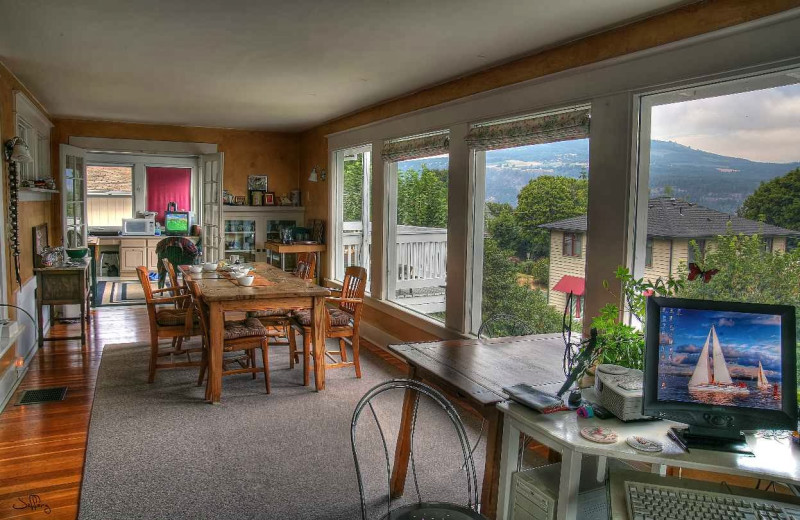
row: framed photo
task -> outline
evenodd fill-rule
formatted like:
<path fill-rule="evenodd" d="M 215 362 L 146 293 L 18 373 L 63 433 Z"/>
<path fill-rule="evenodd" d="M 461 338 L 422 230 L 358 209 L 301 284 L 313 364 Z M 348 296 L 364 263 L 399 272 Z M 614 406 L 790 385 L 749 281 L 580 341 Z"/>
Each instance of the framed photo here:
<path fill-rule="evenodd" d="M 32 228 L 33 262 L 34 267 L 41 267 L 41 253 L 49 246 L 48 227 L 47 223 L 43 223 Z"/>
<path fill-rule="evenodd" d="M 235 196 L 234 199 L 234 205 L 245 205 L 246 201 L 246 197 L 244 196 Z"/>
<path fill-rule="evenodd" d="M 252 206 L 262 206 L 266 204 L 264 202 L 266 191 L 262 190 L 249 190 L 250 204 Z"/>
<path fill-rule="evenodd" d="M 264 205 L 269 205 L 267 206 L 275 205 L 275 193 L 273 192 L 266 192 L 264 198 Z"/>
<path fill-rule="evenodd" d="M 252 190 L 267 191 L 268 187 L 268 177 L 265 175 L 260 176 L 254 175 L 250 175 L 248 178 L 248 190 Z"/>

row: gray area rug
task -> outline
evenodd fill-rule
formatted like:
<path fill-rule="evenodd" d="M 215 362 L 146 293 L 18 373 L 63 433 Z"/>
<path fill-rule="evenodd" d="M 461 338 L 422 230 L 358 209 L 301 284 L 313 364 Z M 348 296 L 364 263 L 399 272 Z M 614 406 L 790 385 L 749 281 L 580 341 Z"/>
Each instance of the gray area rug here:
<path fill-rule="evenodd" d="M 145 345 L 106 345 L 102 358 L 91 418 L 79 513 L 80 520 L 165 518 L 176 519 L 226 518 L 247 519 L 360 519 L 359 494 L 350 443 L 350 423 L 355 404 L 368 389 L 385 380 L 405 376 L 365 349 L 361 354 L 363 379 L 356 379 L 351 368 L 328 370 L 326 390 L 318 393 L 302 385 L 302 367 L 289 370 L 287 346 L 272 347 L 270 355 L 272 394 L 265 394 L 263 376 L 236 375 L 223 378 L 222 405 L 211 405 L 203 402 L 204 388 L 195 386 L 197 371 L 192 368 L 158 372 L 155 384 L 146 384 L 148 349 Z M 417 475 L 423 499 L 467 503 L 467 490 L 456 436 L 443 412 L 421 401 L 415 445 Z M 386 512 L 387 474 L 380 436 L 370 413 L 363 413 L 356 438 L 370 506 L 370 518 L 379 518 Z M 385 394 L 375 405 L 393 458 L 403 392 Z M 478 437 L 479 421 L 462 412 L 471 441 Z M 484 441 L 474 454 L 479 486 L 482 480 Z M 405 496 L 392 506 L 416 499 L 410 470 Z"/>

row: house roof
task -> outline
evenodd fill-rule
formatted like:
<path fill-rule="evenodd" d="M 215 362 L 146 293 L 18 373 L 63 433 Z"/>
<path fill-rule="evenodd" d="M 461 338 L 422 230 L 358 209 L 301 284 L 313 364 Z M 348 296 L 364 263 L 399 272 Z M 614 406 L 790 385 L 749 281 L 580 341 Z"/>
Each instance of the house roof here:
<path fill-rule="evenodd" d="M 795 231 L 714 210 L 700 205 L 668 197 L 651 198 L 648 204 L 648 224 L 647 235 L 651 237 L 678 238 L 696 238 L 713 237 L 726 234 L 729 223 L 734 234 L 758 234 L 762 236 L 800 236 L 800 231 Z M 582 215 L 540 225 L 541 228 L 573 232 L 587 232 L 587 215 Z"/>

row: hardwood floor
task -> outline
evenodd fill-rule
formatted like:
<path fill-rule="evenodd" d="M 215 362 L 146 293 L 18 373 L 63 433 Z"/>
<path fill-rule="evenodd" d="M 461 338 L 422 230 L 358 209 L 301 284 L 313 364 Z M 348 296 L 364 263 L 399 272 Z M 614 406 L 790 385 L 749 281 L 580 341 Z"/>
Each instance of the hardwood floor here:
<path fill-rule="evenodd" d="M 27 518 L 72 519 L 76 518 L 87 436 L 96 378 L 103 346 L 110 343 L 122 343 L 148 340 L 149 333 L 146 311 L 144 306 L 108 307 L 93 310 L 88 348 L 82 351 L 79 341 L 62 341 L 50 342 L 37 352 L 17 392 L 0 416 L 0 518 Z M 22 390 L 54 386 L 69 386 L 66 398 L 63 402 L 19 407 L 13 405 Z M 29 501 L 29 495 L 38 495 L 43 503 L 50 507 L 51 514 L 45 514 L 44 508 L 33 511 L 29 508 L 19 510 L 14 507 L 23 507 L 20 498 Z M 80 324 L 63 324 L 55 323 L 50 332 L 51 337 L 70 335 L 80 328 Z"/>

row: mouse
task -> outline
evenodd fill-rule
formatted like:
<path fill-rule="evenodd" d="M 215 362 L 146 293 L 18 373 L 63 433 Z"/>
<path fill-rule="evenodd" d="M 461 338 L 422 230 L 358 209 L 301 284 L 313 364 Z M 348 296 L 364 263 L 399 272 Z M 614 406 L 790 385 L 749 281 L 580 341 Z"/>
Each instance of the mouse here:
<path fill-rule="evenodd" d="M 573 390 L 568 397 L 568 406 L 575 407 L 579 406 L 582 398 L 580 390 Z"/>

